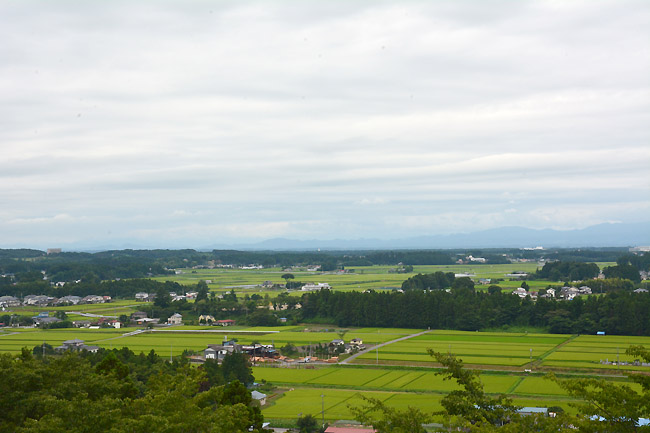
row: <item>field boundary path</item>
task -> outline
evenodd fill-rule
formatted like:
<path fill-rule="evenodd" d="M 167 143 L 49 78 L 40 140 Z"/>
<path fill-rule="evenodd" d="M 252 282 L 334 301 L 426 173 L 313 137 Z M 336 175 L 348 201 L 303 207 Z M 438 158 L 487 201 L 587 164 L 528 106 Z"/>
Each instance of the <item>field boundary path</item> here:
<path fill-rule="evenodd" d="M 371 348 L 365 349 L 347 358 L 338 364 L 347 364 L 351 361 L 362 355 L 378 349 L 384 346 L 397 342 L 402 341 L 419 336 L 423 335 L 429 332 L 429 329 L 421 332 L 409 335 L 393 340 L 383 343 L 377 345 Z"/>
<path fill-rule="evenodd" d="M 524 367 L 539 367 L 543 363 L 544 359 L 550 355 L 566 345 L 579 336 L 575 334 L 570 337 L 561 343 L 539 356 L 535 360 L 524 365 Z"/>
<path fill-rule="evenodd" d="M 103 315 L 97 314 L 80 312 L 76 311 L 67 311 L 64 313 L 69 314 L 79 315 L 84 317 L 101 318 L 109 318 L 116 319 L 119 317 L 115 316 Z"/>
<path fill-rule="evenodd" d="M 18 332 L 12 332 L 8 333 L 0 333 L 0 337 L 12 335 L 21 334 Z"/>
<path fill-rule="evenodd" d="M 102 342 L 114 340 L 123 338 L 140 334 L 141 333 L 147 332 L 148 330 L 143 329 L 140 329 L 130 332 L 117 336 L 109 338 L 92 341 L 95 342 Z"/>
<path fill-rule="evenodd" d="M 245 334 L 260 335 L 280 333 L 280 331 L 272 330 L 259 331 L 241 330 L 213 329 L 215 330 L 198 330 L 192 329 L 188 330 L 182 329 L 150 329 L 147 331 L 156 332 L 165 332 L 188 333 L 203 333 L 226 334 Z"/>

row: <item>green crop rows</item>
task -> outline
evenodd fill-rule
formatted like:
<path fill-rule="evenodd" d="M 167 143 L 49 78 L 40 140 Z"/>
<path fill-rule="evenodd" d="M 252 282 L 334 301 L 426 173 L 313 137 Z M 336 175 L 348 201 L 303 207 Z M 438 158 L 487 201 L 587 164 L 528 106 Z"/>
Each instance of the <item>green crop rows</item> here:
<path fill-rule="evenodd" d="M 428 348 L 457 355 L 467 364 L 484 368 L 481 379 L 488 393 L 507 393 L 520 405 L 540 406 L 559 405 L 569 412 L 568 398 L 557 384 L 541 376 L 524 374 L 524 368 L 537 369 L 547 367 L 589 375 L 590 370 L 606 371 L 619 368 L 649 369 L 644 367 L 602 365 L 600 359 L 633 361 L 623 353 L 630 344 L 650 345 L 649 337 L 585 336 L 572 337 L 565 335 L 449 331 L 435 330 L 420 336 L 390 344 L 361 356 L 351 366 L 314 366 L 300 364 L 298 368 L 254 367 L 254 375 L 258 381 L 265 380 L 286 389 L 294 389 L 273 400 L 262 410 L 267 418 L 295 418 L 298 413 L 320 415 L 323 396 L 326 419 L 349 419 L 352 415 L 348 406 L 361 404 L 359 393 L 380 398 L 393 407 L 415 406 L 428 411 L 440 409 L 440 399 L 447 393 L 458 388 L 454 381 L 447 381 L 422 366 L 436 366 L 426 352 Z M 33 348 L 45 342 L 57 347 L 64 340 L 77 338 L 94 345 L 107 348 L 128 347 L 137 353 L 154 350 L 161 356 L 178 355 L 187 349 L 201 352 L 208 344 L 221 342 L 225 338 L 237 338 L 240 343 L 275 343 L 278 348 L 288 343 L 299 346 L 311 344 L 323 344 L 340 337 L 336 331 L 295 326 L 291 327 L 215 329 L 203 327 L 178 327 L 172 332 L 147 332 L 129 336 L 123 335 L 133 329 L 72 329 L 50 330 L 28 329 L 5 329 L 0 332 L 0 352 L 19 352 L 22 347 Z M 420 330 L 364 328 L 348 330 L 344 339 L 360 338 L 369 346 L 414 334 Z"/>

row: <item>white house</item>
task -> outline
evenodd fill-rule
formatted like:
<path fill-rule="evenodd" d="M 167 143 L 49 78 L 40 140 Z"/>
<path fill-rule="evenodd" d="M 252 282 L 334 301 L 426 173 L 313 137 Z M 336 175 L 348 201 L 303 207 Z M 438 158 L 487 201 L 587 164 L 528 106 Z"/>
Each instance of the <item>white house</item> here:
<path fill-rule="evenodd" d="M 517 295 L 521 298 L 525 298 L 528 294 L 528 293 L 525 288 L 519 287 L 521 288 L 514 289 L 512 293 L 513 295 Z"/>
<path fill-rule="evenodd" d="M 217 350 L 209 347 L 204 350 L 204 356 L 206 360 L 209 359 L 217 359 Z"/>
<path fill-rule="evenodd" d="M 168 324 L 175 325 L 182 325 L 182 315 L 178 313 L 176 313 L 174 314 L 168 318 Z"/>
<path fill-rule="evenodd" d="M 104 303 L 105 301 L 104 297 L 103 296 L 93 295 L 89 295 L 83 298 L 82 297 L 81 303 L 92 304 L 100 303 Z"/>
<path fill-rule="evenodd" d="M 315 291 L 323 289 L 331 289 L 331 286 L 327 283 L 318 283 L 316 284 L 306 284 L 300 289 L 303 291 Z"/>

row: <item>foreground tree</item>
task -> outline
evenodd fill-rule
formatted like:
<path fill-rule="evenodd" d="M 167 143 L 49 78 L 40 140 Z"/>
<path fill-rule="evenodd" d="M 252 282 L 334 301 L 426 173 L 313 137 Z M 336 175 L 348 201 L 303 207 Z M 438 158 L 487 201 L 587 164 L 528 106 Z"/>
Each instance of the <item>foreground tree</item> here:
<path fill-rule="evenodd" d="M 445 380 L 456 380 L 461 389 L 452 392 L 442 399 L 441 403 L 445 410 L 428 415 L 411 406 L 405 410 L 397 410 L 386 406 L 380 400 L 362 397 L 368 404 L 361 407 L 350 407 L 356 419 L 365 424 L 371 425 L 381 433 L 424 432 L 422 424 L 430 421 L 435 414 L 455 419 L 448 427 L 468 432 L 495 432 L 504 433 L 539 432 L 620 433 L 627 432 L 650 432 L 650 426 L 641 426 L 639 420 L 650 415 L 650 376 L 641 374 L 628 374 L 629 379 L 640 386 L 640 391 L 635 391 L 632 387 L 600 379 L 585 378 L 573 379 L 561 379 L 549 374 L 549 378 L 558 384 L 577 400 L 570 404 L 579 411 L 575 417 L 560 411 L 555 418 L 541 415 L 521 416 L 510 398 L 503 395 L 492 397 L 485 393 L 478 372 L 465 369 L 461 361 L 451 355 L 428 350 L 429 354 L 446 368 L 437 374 L 445 375 Z M 641 346 L 632 346 L 625 352 L 650 363 L 650 351 Z"/>
<path fill-rule="evenodd" d="M 250 392 L 240 383 L 236 382 L 202 391 L 201 386 L 206 380 L 204 372 L 181 363 L 155 363 L 155 372 L 140 380 L 133 370 L 136 365 L 121 361 L 114 350 L 93 367 L 88 357 L 75 353 L 68 353 L 60 357 L 48 357 L 44 360 L 35 359 L 25 348 L 19 357 L 7 354 L 0 354 L 0 433 L 30 433 L 143 432 L 152 433 L 199 432 L 204 433 L 263 432 L 260 409 L 251 404 Z M 136 357 L 141 363 L 149 362 L 146 356 Z"/>
<path fill-rule="evenodd" d="M 502 425 L 506 423 L 516 415 L 518 407 L 514 405 L 511 399 L 503 394 L 496 397 L 491 397 L 486 394 L 479 376 L 479 372 L 463 368 L 463 363 L 450 354 L 445 354 L 428 349 L 428 353 L 447 369 L 436 374 L 444 376 L 444 380 L 456 380 L 462 389 L 453 391 L 442 399 L 441 403 L 447 414 L 459 416 L 472 423 L 488 423 L 494 425 Z"/>
<path fill-rule="evenodd" d="M 650 426 L 639 426 L 639 419 L 650 416 L 650 376 L 632 373 L 627 375 L 631 381 L 640 385 L 640 392 L 625 384 L 618 384 L 603 379 L 585 378 L 562 380 L 552 375 L 548 376 L 561 386 L 568 394 L 576 399 L 576 403 L 570 404 L 578 410 L 578 416 L 574 423 L 579 431 L 592 433 L 645 432 L 650 432 Z M 632 346 L 627 349 L 626 354 L 638 357 L 646 362 L 650 362 L 650 352 L 642 346 Z"/>
<path fill-rule="evenodd" d="M 381 400 L 364 396 L 360 397 L 367 403 L 362 407 L 353 406 L 349 406 L 356 420 L 366 425 L 372 425 L 375 430 L 379 433 L 426 433 L 427 431 L 422 425 L 432 420 L 432 414 L 427 414 L 416 408 L 409 407 L 405 410 L 398 410 L 385 405 Z"/>
<path fill-rule="evenodd" d="M 318 422 L 316 418 L 310 414 L 302 416 L 298 419 L 297 424 L 300 433 L 315 433 L 319 431 Z"/>

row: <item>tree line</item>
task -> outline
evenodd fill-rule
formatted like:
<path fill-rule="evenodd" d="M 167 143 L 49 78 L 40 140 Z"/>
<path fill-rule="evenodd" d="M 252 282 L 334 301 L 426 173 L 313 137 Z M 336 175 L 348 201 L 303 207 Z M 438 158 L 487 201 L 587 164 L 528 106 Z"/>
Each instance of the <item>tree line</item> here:
<path fill-rule="evenodd" d="M 76 252 L 64 252 L 48 255 L 44 251 L 24 249 L 0 249 L 0 274 L 15 274 L 17 282 L 21 280 L 20 274 L 44 271 L 50 281 L 73 281 L 93 276 L 101 280 L 121 278 L 141 278 L 153 275 L 164 275 L 170 273 L 172 268 L 207 267 L 222 265 L 241 265 L 258 264 L 266 267 L 321 266 L 324 271 L 351 266 L 391 265 L 446 265 L 451 264 L 470 255 L 485 258 L 488 264 L 510 263 L 510 259 L 586 262 L 603 261 L 615 261 L 622 257 L 640 270 L 647 270 L 650 266 L 650 255 L 630 254 L 623 248 L 582 249 L 525 250 L 511 249 L 392 250 L 368 251 L 361 250 L 345 251 L 293 251 L 289 252 L 267 251 L 248 251 L 226 250 L 198 251 L 190 249 L 176 250 L 113 250 L 94 253 Z"/>
<path fill-rule="evenodd" d="M 544 279 L 552 281 L 578 281 L 597 278 L 600 272 L 600 268 L 594 263 L 586 263 L 571 261 L 556 261 L 554 262 L 548 262 L 534 274 L 534 279 Z"/>
<path fill-rule="evenodd" d="M 544 327 L 553 333 L 594 333 L 602 330 L 609 334 L 632 335 L 650 335 L 650 294 L 621 291 L 607 293 L 601 296 L 577 297 L 571 301 L 564 301 L 551 298 L 540 298 L 536 301 L 502 292 L 497 289 L 486 292 L 476 292 L 468 287 L 457 287 L 448 292 L 444 290 L 410 290 L 403 293 L 393 292 L 374 292 L 364 293 L 323 290 L 303 295 L 302 300 L 301 319 L 312 322 L 335 323 L 339 326 L 424 328 L 474 331 L 489 328 L 498 328 L 510 326 L 523 326 Z"/>
<path fill-rule="evenodd" d="M 13 283 L 8 278 L 0 278 L 0 296 L 11 296 L 20 297 L 31 294 L 45 295 L 58 298 L 70 295 L 83 297 L 90 295 L 110 296 L 114 298 L 133 298 L 137 292 L 155 293 L 161 289 L 165 290 L 167 294 L 171 292 L 185 293 L 189 288 L 178 283 L 169 281 L 164 282 L 148 279 L 125 279 L 121 280 L 93 281 L 82 280 L 78 283 L 68 283 L 62 286 L 50 284 L 46 281 L 28 281 Z"/>
<path fill-rule="evenodd" d="M 546 262 L 542 268 L 537 270 L 531 277 L 537 279 L 544 279 L 552 281 L 579 281 L 597 278 L 601 270 L 595 263 L 586 263 L 571 261 L 556 261 L 552 262 Z M 606 278 L 614 278 L 627 279 L 636 283 L 641 282 L 641 277 L 639 271 L 647 271 L 650 264 L 650 254 L 638 255 L 627 254 L 618 258 L 615 265 L 605 267 L 602 272 Z"/>

